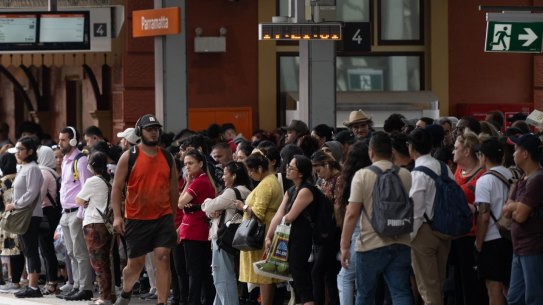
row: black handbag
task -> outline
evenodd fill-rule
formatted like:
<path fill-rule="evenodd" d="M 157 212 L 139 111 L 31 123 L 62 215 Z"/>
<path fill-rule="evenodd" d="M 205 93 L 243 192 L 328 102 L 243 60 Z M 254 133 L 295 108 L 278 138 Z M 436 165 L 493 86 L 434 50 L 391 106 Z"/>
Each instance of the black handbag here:
<path fill-rule="evenodd" d="M 253 214 L 250 219 L 243 220 L 243 221 L 239 226 L 235 234 L 232 244 L 233 247 L 241 251 L 250 251 L 259 250 L 263 248 L 265 233 L 266 224 L 261 222 Z"/>
<path fill-rule="evenodd" d="M 236 212 L 228 222 L 225 221 L 225 213 L 222 214 L 219 223 L 219 227 L 217 233 L 217 245 L 220 249 L 225 251 L 230 254 L 235 255 L 239 254 L 239 250 L 233 247 L 232 244 L 235 234 L 240 224 L 233 222 L 237 217 L 242 217 L 237 210 Z M 233 189 L 236 195 L 237 200 L 244 201 L 238 189 L 234 188 Z"/>

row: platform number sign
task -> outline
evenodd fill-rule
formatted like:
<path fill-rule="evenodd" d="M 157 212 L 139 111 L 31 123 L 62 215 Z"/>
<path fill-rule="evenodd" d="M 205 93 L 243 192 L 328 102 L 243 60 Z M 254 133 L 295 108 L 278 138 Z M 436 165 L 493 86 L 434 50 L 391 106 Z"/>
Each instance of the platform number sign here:
<path fill-rule="evenodd" d="M 107 24 L 105 23 L 94 23 L 93 25 L 93 29 L 94 37 L 107 37 Z"/>
<path fill-rule="evenodd" d="M 370 22 L 346 22 L 344 27 L 343 44 L 343 51 L 356 51 L 367 52 L 371 51 L 371 37 Z"/>

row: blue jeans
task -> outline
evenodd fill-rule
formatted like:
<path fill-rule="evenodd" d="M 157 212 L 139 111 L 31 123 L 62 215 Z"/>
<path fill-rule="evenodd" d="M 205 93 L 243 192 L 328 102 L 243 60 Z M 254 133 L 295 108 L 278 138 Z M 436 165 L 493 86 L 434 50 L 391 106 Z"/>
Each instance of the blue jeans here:
<path fill-rule="evenodd" d="M 411 260 L 410 251 L 410 247 L 398 244 L 391 245 L 364 252 L 356 252 L 356 282 L 358 294 L 356 300 L 356 305 L 374 305 L 377 285 L 379 279 L 383 276 L 389 288 L 393 305 L 412 305 L 412 298 L 410 286 Z"/>
<path fill-rule="evenodd" d="M 341 269 L 337 276 L 337 282 L 340 304 L 341 305 L 353 305 L 355 297 L 354 294 L 355 290 L 356 266 L 356 254 L 355 249 L 356 241 L 360 233 L 360 225 L 358 220 L 352 235 L 351 241 L 350 254 L 351 259 L 348 269 L 342 268 Z"/>
<path fill-rule="evenodd" d="M 239 305 L 237 286 L 237 280 L 235 270 L 234 256 L 223 250 L 220 250 L 217 245 L 216 238 L 212 239 L 212 272 L 216 293 L 213 305 Z"/>
<path fill-rule="evenodd" d="M 513 254 L 511 277 L 507 301 L 509 305 L 539 305 L 543 304 L 543 254 L 520 256 Z"/>

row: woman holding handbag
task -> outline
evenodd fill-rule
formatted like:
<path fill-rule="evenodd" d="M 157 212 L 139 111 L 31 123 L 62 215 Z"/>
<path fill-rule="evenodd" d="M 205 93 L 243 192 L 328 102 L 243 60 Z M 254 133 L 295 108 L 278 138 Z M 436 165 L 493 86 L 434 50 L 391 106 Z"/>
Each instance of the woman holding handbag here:
<path fill-rule="evenodd" d="M 266 248 L 270 247 L 276 227 L 283 219 L 286 224 L 291 224 L 290 236 L 288 246 L 288 261 L 293 280 L 293 285 L 296 304 L 314 305 L 313 288 L 311 274 L 311 266 L 308 260 L 311 254 L 313 241 L 313 231 L 310 223 L 316 219 L 317 207 L 314 201 L 317 196 L 317 192 L 321 192 L 312 184 L 312 164 L 310 159 L 303 155 L 295 155 L 287 167 L 287 179 L 291 180 L 294 184 L 285 194 L 282 203 L 272 221 L 265 240 Z"/>
<path fill-rule="evenodd" d="M 19 284 L 23 272 L 25 259 L 21 249 L 20 239 L 18 235 L 8 232 L 1 228 L 0 229 L 0 256 L 9 258 L 8 264 L 9 264 L 11 272 L 11 278 L 9 282 L 6 278 L 6 283 L 0 286 L 0 292 L 7 293 L 13 293 L 17 291 L 21 288 Z M 5 204 L 9 203 L 12 199 L 13 191 L 13 182 L 16 176 L 17 170 L 17 160 L 14 154 L 6 152 L 0 155 L 0 170 L 2 171 L 2 175 L 0 179 L 0 192 L 2 195 L 0 199 L 2 213 L 0 215 L 4 213 Z"/>
<path fill-rule="evenodd" d="M 43 177 L 40 169 L 37 163 L 37 153 L 38 143 L 32 138 L 23 136 L 9 152 L 14 152 L 18 163 L 23 164 L 13 183 L 13 198 L 12 202 L 5 204 L 5 210 L 8 211 L 22 209 L 32 207 L 30 223 L 25 233 L 20 236 L 24 254 L 26 261 L 29 283 L 27 287 L 15 293 L 15 296 L 19 298 L 30 298 L 43 296 L 39 288 L 38 283 L 39 276 L 41 269 L 41 265 L 38 247 L 39 226 L 43 215 L 40 199 L 41 186 L 43 183 Z"/>
<path fill-rule="evenodd" d="M 205 305 L 211 305 L 215 297 L 215 290 L 212 284 L 210 265 L 211 260 L 210 243 L 208 239 L 209 235 L 209 230 L 208 219 L 206 215 L 202 210 L 201 206 L 206 198 L 214 198 L 216 195 L 216 188 L 209 173 L 206 158 L 202 153 L 195 149 L 190 149 L 185 154 L 183 159 L 186 172 L 186 181 L 184 189 L 178 201 L 178 208 L 183 209 L 184 214 L 179 230 L 179 238 L 181 243 L 183 243 L 186 267 L 189 278 L 188 301 L 188 305 L 201 305 L 202 290 L 204 291 Z"/>
<path fill-rule="evenodd" d="M 85 207 L 85 213 L 83 221 L 83 232 L 89 255 L 91 265 L 96 274 L 100 293 L 99 298 L 88 304 L 99 305 L 110 305 L 116 300 L 115 293 L 112 282 L 112 275 L 111 262 L 110 258 L 113 240 L 112 235 L 106 227 L 102 215 L 107 213 L 109 207 L 109 203 L 111 187 L 109 183 L 110 177 L 107 168 L 107 154 L 100 152 L 96 152 L 90 155 L 88 164 L 89 170 L 93 173 L 92 177 L 86 180 L 83 187 L 76 197 L 76 203 L 81 206 Z"/>
<path fill-rule="evenodd" d="M 235 265 L 235 253 L 229 253 L 227 248 L 221 248 L 218 242 L 218 237 L 217 232 L 220 227 L 226 225 L 236 217 L 241 216 L 237 211 L 242 211 L 243 207 L 242 203 L 235 200 L 244 200 L 250 194 L 250 182 L 247 171 L 243 163 L 233 161 L 226 164 L 224 168 L 223 179 L 225 186 L 224 191 L 214 199 L 210 198 L 206 199 L 202 205 L 202 211 L 209 215 L 220 213 L 221 217 L 214 217 L 212 221 L 211 231 L 212 241 L 212 272 L 216 293 L 213 305 L 238 305 L 239 301 L 237 291 L 237 283 Z"/>
<path fill-rule="evenodd" d="M 283 196 L 281 191 L 281 187 L 276 176 L 270 171 L 268 158 L 259 150 L 255 150 L 245 161 L 250 178 L 259 182 L 255 188 L 246 199 L 246 203 L 243 207 L 244 212 L 244 220 L 254 216 L 268 227 L 280 204 Z M 261 300 L 261 305 L 272 305 L 275 288 L 275 283 L 281 282 L 275 279 L 258 275 L 253 271 L 253 263 L 261 260 L 265 250 L 264 248 L 252 251 L 240 251 L 240 270 L 239 281 L 250 284 L 260 286 Z M 237 204 L 241 207 L 241 202 Z"/>

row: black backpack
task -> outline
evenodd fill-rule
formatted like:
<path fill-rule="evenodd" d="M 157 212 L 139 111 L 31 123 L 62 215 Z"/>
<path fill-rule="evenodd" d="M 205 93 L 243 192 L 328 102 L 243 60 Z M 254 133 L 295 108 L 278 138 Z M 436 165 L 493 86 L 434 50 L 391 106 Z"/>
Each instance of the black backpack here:
<path fill-rule="evenodd" d="M 440 161 L 441 170 L 441 174 L 437 175 L 434 171 L 427 167 L 423 166 L 414 167 L 413 171 L 421 171 L 435 181 L 436 192 L 433 206 L 434 216 L 431 220 L 425 213 L 424 217 L 426 221 L 431 227 L 434 232 L 442 239 L 452 239 L 464 236 L 470 231 L 473 219 L 473 214 L 470 209 L 464 193 L 460 186 L 452 179 L 448 175 L 447 165 Z"/>
<path fill-rule="evenodd" d="M 322 245 L 331 240 L 334 235 L 334 233 L 337 229 L 334 214 L 333 204 L 322 192 L 322 191 L 315 186 L 311 185 L 305 185 L 312 193 L 314 198 L 313 203 L 317 205 L 314 219 L 305 208 L 302 214 L 309 222 L 313 233 L 313 243 L 316 245 Z M 296 187 L 293 186 L 288 190 L 290 202 L 291 206 L 297 195 Z"/>
<path fill-rule="evenodd" d="M 413 220 L 414 216 L 412 200 L 407 193 L 399 176 L 399 172 L 400 168 L 397 166 L 393 166 L 389 169 L 383 171 L 378 167 L 374 165 L 366 167 L 377 175 L 372 195 L 373 200 L 372 205 L 372 212 L 371 219 L 364 208 L 363 212 L 370 221 L 371 225 L 376 233 L 382 236 L 389 237 L 396 237 L 400 235 L 412 233 L 413 229 Z"/>

